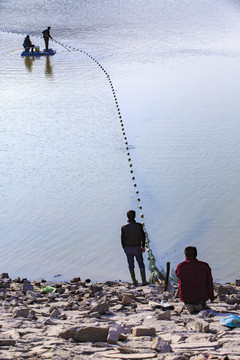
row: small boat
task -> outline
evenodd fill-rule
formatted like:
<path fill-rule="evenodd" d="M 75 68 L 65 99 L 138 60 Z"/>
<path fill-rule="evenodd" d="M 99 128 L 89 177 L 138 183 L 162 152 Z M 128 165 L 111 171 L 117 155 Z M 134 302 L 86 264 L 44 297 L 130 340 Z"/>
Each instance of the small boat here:
<path fill-rule="evenodd" d="M 56 50 L 50 49 L 42 51 L 39 50 L 41 49 L 36 49 L 39 51 L 30 52 L 32 51 L 26 50 L 21 53 L 21 56 L 47 56 L 56 54 Z"/>

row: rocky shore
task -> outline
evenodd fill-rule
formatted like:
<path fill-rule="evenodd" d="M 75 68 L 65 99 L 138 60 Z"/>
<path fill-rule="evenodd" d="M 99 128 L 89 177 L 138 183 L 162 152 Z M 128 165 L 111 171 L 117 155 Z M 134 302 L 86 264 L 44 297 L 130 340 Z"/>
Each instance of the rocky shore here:
<path fill-rule="evenodd" d="M 13 280 L 4 272 L 0 277 L 0 360 L 47 359 L 63 360 L 78 359 L 146 359 L 173 360 L 240 359 L 240 328 L 231 328 L 221 325 L 220 319 L 231 314 L 240 314 L 240 288 L 239 284 L 215 284 L 216 300 L 209 305 L 210 309 L 204 310 L 195 315 L 190 315 L 179 300 L 176 287 L 171 284 L 165 293 L 161 285 L 134 286 L 129 283 L 111 281 L 92 283 L 88 280 L 82 282 L 79 277 L 67 282 L 30 281 L 18 278 Z M 167 309 L 162 301 L 167 301 Z"/>

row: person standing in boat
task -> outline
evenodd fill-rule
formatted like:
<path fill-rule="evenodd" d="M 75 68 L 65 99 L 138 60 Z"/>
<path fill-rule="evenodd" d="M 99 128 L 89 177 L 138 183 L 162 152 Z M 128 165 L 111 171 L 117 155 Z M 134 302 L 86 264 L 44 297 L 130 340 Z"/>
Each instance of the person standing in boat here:
<path fill-rule="evenodd" d="M 49 39 L 49 38 L 53 39 L 52 38 L 50 34 L 51 27 L 49 26 L 47 29 L 42 32 L 45 43 L 45 50 L 48 51 Z"/>
<path fill-rule="evenodd" d="M 30 37 L 31 36 L 27 35 L 24 40 L 23 46 L 26 51 L 29 52 L 30 48 L 32 53 L 34 50 L 35 45 L 33 45 L 30 39 Z"/>

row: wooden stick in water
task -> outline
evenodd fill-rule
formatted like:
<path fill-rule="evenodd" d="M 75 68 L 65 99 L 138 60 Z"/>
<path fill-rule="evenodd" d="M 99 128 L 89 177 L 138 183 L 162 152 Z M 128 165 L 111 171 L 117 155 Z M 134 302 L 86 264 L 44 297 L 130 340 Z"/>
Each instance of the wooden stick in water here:
<path fill-rule="evenodd" d="M 166 269 L 166 276 L 165 280 L 164 291 L 167 291 L 168 287 L 169 278 L 170 270 L 170 262 L 167 262 Z"/>

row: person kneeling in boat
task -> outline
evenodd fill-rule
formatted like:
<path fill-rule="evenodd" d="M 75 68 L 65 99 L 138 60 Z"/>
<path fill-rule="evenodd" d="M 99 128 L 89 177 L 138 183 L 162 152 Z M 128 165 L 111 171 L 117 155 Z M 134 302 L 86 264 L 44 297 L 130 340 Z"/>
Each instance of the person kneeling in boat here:
<path fill-rule="evenodd" d="M 213 279 L 212 278 L 211 269 L 208 264 L 197 259 L 197 251 L 196 247 L 189 246 L 184 249 L 185 261 L 181 262 L 177 267 L 175 273 L 178 278 L 179 290 L 179 294 L 180 300 L 184 302 L 187 308 L 189 313 L 195 313 L 207 308 L 206 301 L 209 300 L 214 301 Z"/>
<path fill-rule="evenodd" d="M 34 49 L 35 45 L 33 45 L 30 39 L 30 37 L 28 34 L 24 40 L 23 47 L 24 47 L 26 52 L 29 52 L 30 48 L 32 53 L 33 51 L 34 53 Z"/>

